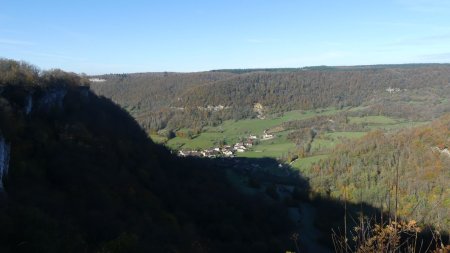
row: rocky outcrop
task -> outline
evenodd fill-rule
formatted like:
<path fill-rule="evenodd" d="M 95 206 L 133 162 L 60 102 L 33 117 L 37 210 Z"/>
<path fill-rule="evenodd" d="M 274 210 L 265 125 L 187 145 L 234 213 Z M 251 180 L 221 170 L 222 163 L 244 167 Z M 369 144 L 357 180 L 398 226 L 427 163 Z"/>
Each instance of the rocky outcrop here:
<path fill-rule="evenodd" d="M 30 114 L 33 108 L 33 98 L 32 94 L 29 94 L 27 98 L 26 103 L 24 110 L 26 115 Z"/>
<path fill-rule="evenodd" d="M 10 146 L 6 141 L 3 136 L 0 135 L 0 192 L 4 192 L 4 186 L 3 181 L 5 177 L 8 173 L 9 166 L 10 152 Z"/>
<path fill-rule="evenodd" d="M 39 106 L 42 108 L 47 109 L 54 107 L 56 107 L 61 108 L 63 104 L 64 99 L 67 93 L 67 89 L 65 88 L 52 88 L 48 90 L 47 90 L 44 95 L 40 98 L 39 102 Z"/>

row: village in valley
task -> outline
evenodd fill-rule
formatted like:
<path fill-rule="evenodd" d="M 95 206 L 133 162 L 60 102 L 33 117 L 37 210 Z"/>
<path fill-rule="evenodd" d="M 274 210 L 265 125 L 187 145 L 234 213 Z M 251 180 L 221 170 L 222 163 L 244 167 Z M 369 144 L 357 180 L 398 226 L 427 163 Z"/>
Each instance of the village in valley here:
<path fill-rule="evenodd" d="M 274 138 L 274 135 L 267 133 L 267 130 L 265 130 L 263 135 L 259 138 L 255 135 L 249 135 L 244 141 L 237 142 L 233 145 L 223 145 L 219 147 L 213 147 L 208 149 L 200 150 L 179 150 L 178 155 L 183 157 L 190 156 L 211 158 L 224 157 L 228 157 L 230 158 L 235 157 L 236 153 L 241 153 L 245 152 L 250 149 L 260 141 L 270 140 Z"/>

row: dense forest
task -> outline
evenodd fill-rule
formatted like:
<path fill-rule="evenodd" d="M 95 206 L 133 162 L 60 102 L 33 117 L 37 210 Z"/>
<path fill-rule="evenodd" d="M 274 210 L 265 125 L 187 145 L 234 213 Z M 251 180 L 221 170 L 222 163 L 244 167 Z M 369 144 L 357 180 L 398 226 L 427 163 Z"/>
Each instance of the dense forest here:
<path fill-rule="evenodd" d="M 442 64 L 392 65 L 349 67 L 320 67 L 299 69 L 226 70 L 185 74 L 175 73 L 158 73 L 111 75 L 96 76 L 104 82 L 96 82 L 91 85 L 96 93 L 110 98 L 128 110 L 148 132 L 157 131 L 164 128 L 171 129 L 187 128 L 200 129 L 205 126 L 218 124 L 227 119 L 239 119 L 257 117 L 253 106 L 258 103 L 263 106 L 263 111 L 267 113 L 281 112 L 297 109 L 311 109 L 329 107 L 365 106 L 365 110 L 359 112 L 369 115 L 384 115 L 419 120 L 429 120 L 450 111 L 450 105 L 445 102 L 449 95 L 450 79 L 450 66 Z"/>
<path fill-rule="evenodd" d="M 131 116 L 108 99 L 98 97 L 89 90 L 84 79 L 74 74 L 53 70 L 43 72 L 28 64 L 2 60 L 0 64 L 0 166 L 2 178 L 0 209 L 0 252 L 207 252 L 281 252 L 289 248 L 289 235 L 292 229 L 292 223 L 286 214 L 287 209 L 280 204 L 266 201 L 256 196 L 251 198 L 236 191 L 227 180 L 225 174 L 209 161 L 175 157 L 163 146 L 154 144 Z"/>
<path fill-rule="evenodd" d="M 343 217 L 357 217 L 362 210 L 368 215 L 390 214 L 404 218 L 416 219 L 422 225 L 432 225 L 444 232 L 449 229 L 448 211 L 450 154 L 448 150 L 450 131 L 450 116 L 446 116 L 428 125 L 395 133 L 373 132 L 359 140 L 345 142 L 337 147 L 329 157 L 315 164 L 302 175 L 286 166 L 281 166 L 287 172 L 285 176 L 272 174 L 265 167 L 280 168 L 279 161 L 272 159 L 203 159 L 175 156 L 165 147 L 152 142 L 145 131 L 129 113 L 105 97 L 100 97 L 90 91 L 88 78 L 59 70 L 41 71 L 32 65 L 8 60 L 0 60 L 0 252 L 268 252 L 303 251 L 317 247 L 316 242 L 308 246 L 309 233 L 318 235 L 321 244 L 332 247 L 330 228 L 346 228 L 351 232 L 353 224 L 343 223 Z M 367 112 L 356 111 L 336 114 L 332 118 L 319 116 L 310 119 L 284 123 L 279 127 L 293 130 L 289 136 L 299 145 L 307 146 L 309 141 L 318 133 L 332 129 L 346 129 L 360 127 L 349 123 L 347 116 Z M 162 100 L 153 102 L 151 106 L 171 106 L 167 100 L 188 85 L 193 90 L 198 83 L 187 80 L 178 85 L 182 77 L 174 77 L 174 91 Z M 191 74 L 202 77 L 205 83 L 215 83 L 234 78 L 230 73 L 220 72 L 220 81 L 210 76 L 211 72 Z M 232 181 L 229 173 L 245 179 L 245 186 L 237 186 L 236 179 Z M 316 232 L 307 231 L 299 237 L 299 228 L 320 229 Z M 142 74 L 146 77 L 165 78 L 166 74 Z M 152 94 L 156 101 L 164 89 Z M 215 112 L 206 106 L 197 111 Z M 317 219 L 307 220 L 314 211 Z M 449 240 L 443 232 L 444 242 Z M 303 176 L 308 176 L 310 186 Z M 403 245 L 400 238 L 396 245 Z M 437 242 L 432 247 L 441 247 Z"/>
<path fill-rule="evenodd" d="M 310 179 L 312 189 L 324 196 L 344 200 L 348 200 L 354 203 L 364 202 L 369 203 L 391 214 L 417 221 L 421 224 L 432 224 L 438 228 L 445 230 L 450 230 L 450 154 L 448 149 L 450 145 L 450 114 L 425 126 L 389 133 L 385 133 L 379 130 L 375 130 L 362 138 L 354 141 L 347 141 L 337 146 L 328 158 L 318 163 L 305 172 Z"/>
<path fill-rule="evenodd" d="M 127 74 L 114 74 L 97 76 L 102 82 L 93 82 L 91 86 L 96 93 L 112 99 L 124 108 L 149 130 L 158 130 L 169 127 L 173 129 L 182 125 L 196 126 L 194 122 L 199 122 L 200 128 L 207 121 L 208 115 L 195 115 L 200 113 L 197 108 L 186 113 L 180 108 L 174 108 L 174 101 L 178 100 L 180 95 L 193 87 L 203 84 L 210 83 L 234 76 L 230 73 L 214 72 L 188 73 L 184 74 L 167 72 L 165 73 L 149 73 Z"/>

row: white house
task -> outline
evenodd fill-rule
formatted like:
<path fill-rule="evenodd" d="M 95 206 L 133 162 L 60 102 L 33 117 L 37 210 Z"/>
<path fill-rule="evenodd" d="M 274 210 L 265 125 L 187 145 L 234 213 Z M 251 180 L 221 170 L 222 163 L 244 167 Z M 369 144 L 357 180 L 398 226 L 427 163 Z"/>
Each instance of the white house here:
<path fill-rule="evenodd" d="M 233 152 L 229 150 L 225 150 L 224 152 L 223 150 L 223 154 L 228 157 L 229 157 L 233 156 Z"/>

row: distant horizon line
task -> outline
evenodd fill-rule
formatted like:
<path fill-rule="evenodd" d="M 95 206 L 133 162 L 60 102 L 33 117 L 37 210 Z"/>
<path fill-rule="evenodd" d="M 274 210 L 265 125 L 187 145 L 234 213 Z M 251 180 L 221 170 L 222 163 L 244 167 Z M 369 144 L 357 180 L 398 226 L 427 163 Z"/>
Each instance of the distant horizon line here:
<path fill-rule="evenodd" d="M 400 63 L 372 64 L 350 65 L 315 65 L 299 67 L 280 67 L 246 68 L 222 68 L 206 70 L 190 71 L 154 71 L 132 72 L 114 72 L 99 74 L 86 74 L 87 76 L 92 77 L 108 75 L 135 74 L 148 74 L 152 73 L 156 74 L 160 73 L 161 74 L 167 73 L 176 74 L 203 73 L 210 72 L 240 72 L 245 73 L 263 71 L 278 71 L 282 72 L 285 71 L 287 72 L 293 70 L 306 70 L 333 69 L 347 69 L 356 68 L 360 69 L 367 68 L 379 68 L 401 66 L 409 66 L 414 67 L 436 65 L 450 65 L 450 62 L 444 63 L 440 63 L 437 62 L 433 63 Z"/>
<path fill-rule="evenodd" d="M 102 76 L 107 75 L 136 74 L 163 73 L 182 74 L 195 73 L 218 72 L 237 72 L 245 73 L 263 71 L 281 71 L 279 72 L 286 71 L 304 70 L 337 69 L 348 69 L 379 68 L 401 66 L 408 66 L 415 67 L 419 66 L 442 65 L 440 66 L 450 65 L 450 62 L 428 62 L 430 63 L 422 62 L 409 63 L 387 63 L 367 64 L 345 65 L 314 65 L 298 67 L 262 67 L 248 68 L 244 67 L 240 68 L 221 68 L 205 70 L 185 71 L 163 70 L 165 71 L 147 71 L 125 72 L 107 72 L 96 74 L 89 74 L 82 72 L 78 72 L 66 69 L 61 69 L 63 71 L 75 73 L 79 75 L 84 75 L 90 77 Z M 46 68 L 42 68 L 38 65 L 30 62 L 26 60 L 18 60 L 0 56 L 0 60 L 11 60 L 19 62 L 23 62 L 35 66 L 39 69 L 44 71 L 46 70 L 59 69 L 61 68 L 56 67 Z"/>

